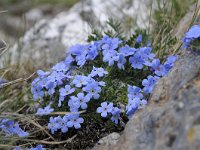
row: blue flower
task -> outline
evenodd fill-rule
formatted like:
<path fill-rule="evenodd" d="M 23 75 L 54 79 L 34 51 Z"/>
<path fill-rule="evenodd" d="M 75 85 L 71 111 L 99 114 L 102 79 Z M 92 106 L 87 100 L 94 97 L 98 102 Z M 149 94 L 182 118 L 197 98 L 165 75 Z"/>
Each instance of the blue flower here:
<path fill-rule="evenodd" d="M 141 43 L 142 41 L 142 35 L 140 34 L 136 39 L 137 44 L 138 43 Z"/>
<path fill-rule="evenodd" d="M 135 98 L 133 99 L 135 100 L 128 100 L 128 103 L 126 107 L 126 114 L 127 114 L 129 118 L 135 113 L 136 110 L 137 112 L 140 103 L 140 99 L 137 97 Z"/>
<path fill-rule="evenodd" d="M 144 79 L 142 82 L 143 87 L 144 85 L 143 91 L 148 94 L 151 93 L 152 93 L 154 87 L 159 78 L 160 77 L 154 76 L 154 77 L 150 75 L 146 78 L 148 79 Z"/>
<path fill-rule="evenodd" d="M 66 75 L 62 72 L 53 71 L 47 78 L 48 82 L 55 82 L 57 86 L 58 85 L 62 85 L 63 84 L 63 80 L 64 80 L 69 76 Z"/>
<path fill-rule="evenodd" d="M 80 124 L 84 122 L 84 119 L 79 117 L 79 114 L 73 114 L 69 116 L 69 121 L 67 122 L 67 126 L 70 127 L 75 127 L 73 128 L 77 129 L 81 128 L 81 125 Z"/>
<path fill-rule="evenodd" d="M 58 106 L 61 106 L 61 102 L 64 101 L 65 96 L 72 94 L 75 90 L 75 88 L 71 88 L 71 86 L 70 85 L 66 85 L 65 88 L 61 88 L 59 91 L 60 93 L 59 102 Z"/>
<path fill-rule="evenodd" d="M 44 150 L 42 145 L 38 145 L 34 148 L 30 148 L 27 150 Z"/>
<path fill-rule="evenodd" d="M 0 77 L 0 90 L 3 86 L 2 85 L 7 82 L 8 82 L 8 81 Z"/>
<path fill-rule="evenodd" d="M 62 133 L 64 133 L 68 132 L 68 128 L 67 123 L 69 120 L 69 118 L 66 114 L 60 121 L 60 128 Z"/>
<path fill-rule="evenodd" d="M 166 63 L 165 61 L 164 66 L 167 73 L 173 66 L 177 58 L 178 57 L 172 55 L 168 57 Z"/>
<path fill-rule="evenodd" d="M 36 115 L 41 115 L 39 116 L 46 115 L 47 115 L 54 111 L 53 107 L 52 109 L 49 105 L 44 108 L 45 109 L 40 108 L 38 109 Z"/>
<path fill-rule="evenodd" d="M 160 60 L 158 59 L 153 59 L 153 62 L 152 60 L 150 67 L 151 65 L 152 70 L 154 71 L 158 70 L 161 64 L 160 65 Z"/>
<path fill-rule="evenodd" d="M 70 111 L 77 111 L 80 106 L 82 109 L 86 109 L 87 107 L 87 102 L 91 101 L 90 100 L 90 98 L 87 94 L 85 97 L 84 93 L 78 93 L 77 96 L 78 97 L 72 96 L 71 97 L 68 104 L 70 107 Z"/>
<path fill-rule="evenodd" d="M 125 46 L 120 48 L 119 50 L 120 54 L 123 54 L 125 56 L 130 56 L 134 54 L 136 50 L 134 49 L 136 48 L 132 48 L 127 45 L 125 45 Z"/>
<path fill-rule="evenodd" d="M 93 66 L 93 69 L 90 75 L 93 77 L 98 75 L 99 77 L 103 77 L 105 75 L 109 73 L 102 68 L 97 68 Z"/>
<path fill-rule="evenodd" d="M 80 106 L 79 102 L 77 97 L 73 96 L 71 96 L 68 102 L 68 106 L 70 107 L 70 112 L 78 112 L 78 110 Z"/>
<path fill-rule="evenodd" d="M 88 82 L 87 83 L 88 78 L 85 76 L 80 75 L 76 75 L 75 77 L 74 75 L 74 78 L 72 82 L 71 83 L 75 85 L 77 87 L 82 87 L 82 86 L 87 84 Z"/>
<path fill-rule="evenodd" d="M 192 41 L 196 39 L 199 39 L 200 37 L 200 26 L 198 25 L 193 25 L 185 35 L 185 36 L 182 41 L 183 41 L 183 45 L 186 49 L 188 47 L 191 42 Z"/>
<path fill-rule="evenodd" d="M 77 44 L 71 47 L 70 48 L 69 50 L 70 54 L 74 55 L 75 56 L 79 56 L 83 54 L 81 53 L 85 53 L 84 52 L 87 48 L 85 45 Z"/>
<path fill-rule="evenodd" d="M 68 66 L 70 66 L 72 62 L 74 62 L 75 61 L 73 57 L 72 58 L 71 54 L 68 54 L 68 55 L 65 60 L 64 63 Z"/>
<path fill-rule="evenodd" d="M 116 124 L 118 124 L 120 117 L 120 109 L 118 107 L 114 107 L 112 110 L 111 114 L 112 114 L 111 120 Z"/>
<path fill-rule="evenodd" d="M 69 70 L 69 66 L 66 65 L 66 63 L 62 61 L 62 62 L 57 63 L 57 64 L 52 67 L 52 70 L 59 72 L 65 72 Z"/>
<path fill-rule="evenodd" d="M 45 72 L 41 70 L 38 70 L 37 73 L 39 77 L 44 77 L 50 74 L 50 72 Z"/>
<path fill-rule="evenodd" d="M 108 62 L 109 66 L 115 65 L 114 64 L 114 62 L 118 60 L 117 52 L 115 50 L 111 50 L 113 51 L 110 51 L 105 54 L 104 53 L 103 62 Z"/>
<path fill-rule="evenodd" d="M 43 88 L 47 85 L 44 84 L 43 79 L 39 78 L 36 78 L 36 80 L 35 78 L 31 84 L 31 92 L 33 95 L 33 99 L 36 100 L 43 97 L 44 95 L 44 90 L 43 92 L 44 89 Z"/>
<path fill-rule="evenodd" d="M 55 93 L 55 89 L 57 85 L 55 82 L 48 82 L 47 80 L 46 87 L 47 91 L 48 89 L 48 93 L 49 95 L 53 95 Z"/>
<path fill-rule="evenodd" d="M 103 51 L 112 51 L 119 47 L 119 45 L 122 41 L 118 38 L 103 37 L 102 40 L 103 44 L 102 47 Z"/>
<path fill-rule="evenodd" d="M 140 101 L 139 105 L 139 109 L 144 108 L 146 106 L 147 102 L 148 101 L 144 99 Z"/>
<path fill-rule="evenodd" d="M 87 45 L 82 45 L 78 44 L 73 46 L 69 49 L 69 52 L 76 57 L 75 58 L 75 59 L 77 63 L 77 65 L 82 66 L 85 64 L 86 60 L 86 58 L 88 47 Z"/>
<path fill-rule="evenodd" d="M 75 57 L 77 64 L 77 65 L 81 67 L 82 66 L 86 63 L 86 53 L 81 54 L 83 55 L 77 56 L 76 55 L 76 59 Z"/>
<path fill-rule="evenodd" d="M 150 66 L 151 62 L 150 62 L 153 58 L 154 60 L 155 54 L 151 52 L 153 50 L 149 47 L 143 47 L 139 49 L 139 52 L 138 52 L 141 57 L 144 61 L 144 63 L 143 64 L 147 66 Z"/>
<path fill-rule="evenodd" d="M 98 50 L 100 49 L 99 45 L 100 47 L 99 42 L 96 42 L 90 45 L 89 46 L 89 50 L 87 54 L 86 58 L 90 60 L 94 60 L 98 55 Z"/>
<path fill-rule="evenodd" d="M 164 76 L 168 73 L 167 72 L 164 66 L 160 64 L 160 60 L 158 59 L 154 59 L 151 64 L 152 65 L 150 65 L 154 73 L 158 76 Z"/>
<path fill-rule="evenodd" d="M 79 105 L 82 109 L 86 109 L 87 107 L 87 102 L 91 101 L 90 100 L 90 98 L 87 94 L 85 97 L 84 93 L 78 93 L 77 96 Z"/>
<path fill-rule="evenodd" d="M 129 62 L 130 62 L 132 67 L 135 69 L 142 69 L 143 67 L 144 60 L 142 59 L 139 53 L 136 53 L 135 55 L 129 58 Z"/>
<path fill-rule="evenodd" d="M 29 150 L 46 150 L 42 148 L 44 147 L 41 145 L 37 145 L 35 148 L 33 147 L 26 149 Z M 12 150 L 23 150 L 23 149 L 19 147 L 16 147 Z"/>
<path fill-rule="evenodd" d="M 60 124 L 59 124 L 61 119 L 60 116 L 58 117 L 54 117 L 56 118 L 50 117 L 50 119 L 48 125 L 48 129 L 51 130 L 52 135 L 53 134 L 59 129 L 60 129 Z"/>
<path fill-rule="evenodd" d="M 12 129 L 14 133 L 18 135 L 20 137 L 26 137 L 30 134 L 27 132 L 23 131 L 20 127 L 18 123 L 15 123 L 13 129 Z"/>
<path fill-rule="evenodd" d="M 140 92 L 142 91 L 141 88 L 140 88 L 136 86 L 132 86 L 128 85 L 128 95 L 129 99 L 133 99 L 131 98 L 135 99 L 133 98 L 137 97 L 141 99 L 143 98 L 143 94 Z"/>
<path fill-rule="evenodd" d="M 64 97 L 74 92 L 75 90 L 75 88 L 71 88 L 71 86 L 69 85 L 65 85 L 65 88 L 61 88 L 59 91 L 61 96 L 65 96 Z"/>
<path fill-rule="evenodd" d="M 92 82 L 88 84 L 87 83 L 86 87 L 83 87 L 83 91 L 87 92 L 89 97 L 93 98 L 92 97 L 95 99 L 98 99 L 100 95 L 99 94 L 101 91 L 101 87 L 99 87 L 99 83 L 97 82 Z"/>
<path fill-rule="evenodd" d="M 23 150 L 23 149 L 19 147 L 16 147 L 12 150 Z"/>
<path fill-rule="evenodd" d="M 120 54 L 118 60 L 118 64 L 117 65 L 119 69 L 123 69 L 124 71 L 124 65 L 126 62 L 126 60 L 123 54 Z"/>
<path fill-rule="evenodd" d="M 113 108 L 113 103 L 111 103 L 107 104 L 107 102 L 103 102 L 102 104 L 101 102 L 101 107 L 99 107 L 98 106 L 97 111 L 99 114 L 100 112 L 102 117 L 107 117 L 107 114 L 112 112 Z"/>
<path fill-rule="evenodd" d="M 200 26 L 198 25 L 193 25 L 185 35 L 185 38 L 199 38 L 200 36 Z"/>
<path fill-rule="evenodd" d="M 15 122 L 12 120 L 5 118 L 4 119 L 0 119 L 0 128 L 6 135 L 7 136 L 18 135 L 20 137 L 26 137 L 30 134 L 29 133 L 22 130 L 17 122 Z"/>

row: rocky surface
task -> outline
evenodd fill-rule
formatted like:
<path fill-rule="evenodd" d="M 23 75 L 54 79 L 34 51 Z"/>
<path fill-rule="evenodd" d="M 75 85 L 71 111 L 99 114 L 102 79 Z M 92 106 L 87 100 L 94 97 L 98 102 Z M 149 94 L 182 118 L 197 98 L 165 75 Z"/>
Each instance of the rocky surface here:
<path fill-rule="evenodd" d="M 75 5 L 68 11 L 62 12 L 55 17 L 51 19 L 43 19 L 36 23 L 34 27 L 27 31 L 23 37 L 4 55 L 4 59 L 0 59 L 0 67 L 3 67 L 3 62 L 9 58 L 11 64 L 15 64 L 16 62 L 25 63 L 30 62 L 37 67 L 46 66 L 53 64 L 62 58 L 63 58 L 67 48 L 72 45 L 76 43 L 84 43 L 86 40 L 88 35 L 91 31 L 91 27 L 97 26 L 102 27 L 102 30 L 105 29 L 105 25 L 108 18 L 114 18 L 122 21 L 124 25 L 128 26 L 127 30 L 133 27 L 140 26 L 141 28 L 145 28 L 149 22 L 148 18 L 150 14 L 150 10 L 151 0 L 132 0 L 121 1 L 117 2 L 117 4 L 115 0 L 84 0 L 86 1 L 81 1 Z M 36 14 L 34 13 L 34 17 L 38 18 L 41 13 L 37 12 Z M 35 10 L 33 10 L 25 15 L 30 16 Z M 129 30 L 127 35 L 131 34 L 133 30 Z"/>

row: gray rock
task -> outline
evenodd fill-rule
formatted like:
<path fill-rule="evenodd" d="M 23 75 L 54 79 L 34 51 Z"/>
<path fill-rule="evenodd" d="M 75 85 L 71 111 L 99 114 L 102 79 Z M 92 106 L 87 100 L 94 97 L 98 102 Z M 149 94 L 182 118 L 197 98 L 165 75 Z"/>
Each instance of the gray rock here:
<path fill-rule="evenodd" d="M 113 18 L 121 21 L 123 25 L 125 25 L 124 29 L 129 29 L 127 32 L 127 36 L 133 32 L 134 27 L 140 26 L 138 27 L 144 28 L 148 26 L 149 21 L 150 10 L 151 0 L 132 0 L 120 1 L 116 2 L 115 0 L 84 0 L 86 1 L 81 1 L 75 5 L 68 11 L 62 12 L 55 17 L 47 20 L 43 19 L 36 23 L 36 25 L 25 33 L 24 37 L 21 38 L 18 43 L 15 44 L 0 61 L 0 67 L 3 67 L 4 62 L 9 60 L 11 65 L 17 62 L 27 64 L 27 61 L 36 67 L 48 66 L 55 63 L 63 58 L 67 48 L 72 45 L 78 43 L 85 43 L 88 35 L 91 31 L 91 27 L 98 27 L 104 31 L 106 22 L 109 18 Z M 36 16 L 34 11 L 36 18 L 40 15 L 37 11 Z M 33 14 L 33 11 L 26 14 L 28 15 Z M 124 22 L 130 22 L 127 24 Z M 155 7 L 155 5 L 152 6 Z"/>
<path fill-rule="evenodd" d="M 34 8 L 30 10 L 25 14 L 25 18 L 29 21 L 37 21 L 41 19 L 42 19 L 43 15 L 43 13 L 41 9 L 37 8 Z"/>
<path fill-rule="evenodd" d="M 99 148 L 103 146 L 109 146 L 114 145 L 118 142 L 120 135 L 119 133 L 114 132 L 110 134 L 105 137 L 104 137 L 98 141 L 98 143 L 94 146 L 93 150 L 97 150 Z"/>

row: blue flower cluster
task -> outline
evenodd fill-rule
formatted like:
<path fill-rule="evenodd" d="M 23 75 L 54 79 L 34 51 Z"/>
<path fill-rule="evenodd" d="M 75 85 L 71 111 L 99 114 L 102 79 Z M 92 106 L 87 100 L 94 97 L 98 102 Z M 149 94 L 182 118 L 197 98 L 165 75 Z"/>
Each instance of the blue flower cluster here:
<path fill-rule="evenodd" d="M 55 72 L 51 73 L 39 72 L 39 77 L 34 80 L 34 84 L 32 83 L 32 88 L 33 94 L 39 95 L 37 94 L 41 92 L 43 97 L 46 93 L 48 95 L 52 95 L 57 90 L 55 89 L 59 84 L 59 88 L 58 93 L 59 93 L 58 106 L 59 107 L 63 106 L 63 101 L 68 101 L 68 107 L 71 112 L 78 112 L 80 109 L 83 110 L 87 109 L 87 103 L 92 99 L 97 99 L 100 97 L 101 87 L 105 86 L 105 82 L 101 81 L 97 81 L 93 78 L 96 77 L 102 77 L 106 74 L 108 74 L 109 73 L 102 68 L 99 68 L 93 67 L 93 70 L 91 72 L 88 76 L 80 75 L 69 76 L 68 71 L 66 76 L 66 72 L 63 72 L 63 68 L 60 72 L 64 74 L 63 75 L 68 77 L 62 78 L 62 77 L 57 80 L 51 81 L 52 77 L 51 77 Z M 81 127 L 80 124 L 84 122 L 83 118 L 79 118 L 79 114 L 73 114 L 71 115 L 65 115 L 62 119 L 60 116 L 56 117 L 55 118 L 51 117 L 49 122 L 48 127 L 51 131 L 53 135 L 55 131 L 56 131 L 60 129 L 64 133 L 68 132 L 68 128 L 73 127 L 77 129 Z M 39 108 L 36 114 L 39 115 L 47 115 L 54 111 L 53 107 L 52 109 L 49 105 L 44 108 L 45 109 Z M 50 86 L 54 89 L 50 91 L 54 91 L 53 93 L 49 92 L 50 88 L 48 88 L 49 83 L 57 86 Z M 39 86 L 42 87 L 39 92 L 36 90 Z M 56 81 L 60 81 L 58 85 Z M 38 81 L 36 85 L 35 83 L 38 79 Z M 69 84 L 64 84 L 64 82 L 66 82 Z M 40 75 L 42 74 L 43 76 Z M 49 80 L 50 77 L 50 82 Z"/>
<path fill-rule="evenodd" d="M 54 111 L 53 107 L 52 109 L 49 105 L 47 106 L 43 109 L 44 108 L 38 108 L 36 115 L 43 116 L 43 115 L 47 115 Z"/>
<path fill-rule="evenodd" d="M 52 72 L 45 72 L 41 70 L 37 71 L 38 76 L 32 83 L 31 90 L 35 101 L 39 99 L 43 100 L 47 95 L 52 96 L 57 93 L 59 93 L 59 96 L 57 104 L 58 107 L 64 107 L 63 102 L 67 100 L 67 107 L 70 111 L 75 113 L 79 111 L 79 110 L 83 110 L 87 109 L 87 103 L 92 99 L 98 99 L 102 90 L 102 87 L 105 86 L 105 82 L 94 80 L 104 77 L 108 72 L 102 68 L 97 68 L 93 66 L 91 73 L 86 76 L 84 75 L 72 75 L 72 71 L 74 67 L 70 65 L 73 59 L 71 56 L 67 57 L 65 61 L 59 63 L 52 67 Z M 49 122 L 48 127 L 53 135 L 59 129 L 64 133 L 68 132 L 68 128 L 74 127 L 76 130 L 82 126 L 80 124 L 84 122 L 83 118 L 79 117 L 79 114 L 70 114 L 63 117 L 60 116 L 56 117 L 51 117 Z M 38 108 L 36 115 L 41 115 L 39 116 L 48 115 L 54 111 L 50 104 L 44 108 Z M 76 51 L 76 46 L 70 50 L 75 50 L 71 53 L 78 55 L 78 51 Z"/>
<path fill-rule="evenodd" d="M 189 31 L 185 33 L 185 36 L 182 41 L 183 41 L 183 47 L 186 48 L 190 45 L 191 42 L 197 39 L 200 39 L 200 26 L 198 25 L 193 25 L 189 30 Z"/>
<path fill-rule="evenodd" d="M 66 133 L 68 130 L 68 128 L 75 127 L 73 128 L 77 129 L 81 128 L 81 123 L 85 122 L 83 121 L 85 120 L 78 115 L 80 114 L 68 114 L 70 115 L 65 115 L 63 118 L 59 116 L 57 117 L 50 117 L 50 121 L 48 125 L 48 127 L 51 131 L 52 135 L 53 134 L 58 130 L 60 129 L 62 133 Z"/>
<path fill-rule="evenodd" d="M 129 118 L 137 109 L 143 108 L 147 104 L 146 95 L 152 93 L 154 87 L 159 78 L 165 76 L 172 67 L 176 60 L 176 56 L 169 56 L 166 61 L 162 64 L 160 60 L 156 58 L 150 47 L 133 48 L 126 44 L 126 41 L 123 41 L 118 38 L 113 38 L 106 36 L 101 39 L 101 40 L 85 45 L 78 44 L 70 48 L 66 58 L 52 67 L 51 71 L 47 72 L 40 70 L 37 71 L 38 76 L 32 83 L 31 90 L 34 100 L 44 101 L 47 96 L 54 97 L 53 99 L 57 98 L 57 106 L 64 108 L 73 113 L 64 116 L 50 117 L 48 127 L 51 131 L 52 134 L 59 130 L 65 134 L 69 128 L 79 129 L 84 121 L 84 119 L 80 117 L 79 110 L 86 110 L 90 101 L 99 99 L 103 87 L 107 85 L 103 80 L 105 76 L 110 74 L 104 68 L 92 66 L 93 67 L 87 75 L 81 74 L 77 74 L 76 70 L 90 64 L 96 60 L 94 59 L 100 60 L 103 64 L 109 68 L 116 66 L 118 69 L 126 71 L 126 69 L 135 69 L 139 70 L 144 69 L 150 69 L 153 73 L 142 81 L 143 89 L 132 85 L 128 85 L 128 97 L 126 109 L 126 112 Z M 115 107 L 112 102 L 102 102 L 100 107 L 97 108 L 97 113 L 100 113 L 103 118 L 110 116 L 112 121 L 118 125 L 120 118 L 121 108 Z M 50 104 L 44 108 L 39 108 L 36 114 L 39 115 L 47 115 L 53 112 L 54 110 Z M 141 35 L 137 37 L 137 43 L 142 43 L 142 37 Z"/>
<path fill-rule="evenodd" d="M 129 118 L 139 109 L 144 107 L 147 103 L 147 100 L 143 98 L 146 97 L 143 95 L 151 94 L 157 81 L 162 77 L 166 75 L 173 66 L 177 58 L 176 56 L 169 56 L 166 61 L 162 64 L 161 65 L 160 60 L 155 58 L 150 61 L 152 62 L 147 62 L 143 65 L 149 66 L 152 72 L 152 75 L 150 75 L 146 78 L 148 79 L 143 79 L 142 83 L 143 87 L 143 89 L 140 88 L 136 86 L 128 86 L 128 103 L 126 107 L 126 112 Z M 150 58 L 153 58 L 153 54 L 152 57 Z"/>
<path fill-rule="evenodd" d="M 21 137 L 25 137 L 29 135 L 30 134 L 22 130 L 17 122 L 15 122 L 12 120 L 5 118 L 4 119 L 0 119 L 0 128 L 6 135 L 7 136 L 19 135 L 17 136 Z"/>
<path fill-rule="evenodd" d="M 42 145 L 36 145 L 38 146 L 26 149 L 27 150 L 45 150 Z M 17 147 L 12 150 L 24 150 L 22 148 L 18 147 Z"/>
<path fill-rule="evenodd" d="M 111 118 L 111 120 L 116 124 L 118 124 L 120 117 L 120 109 L 117 107 L 113 107 L 113 103 L 112 102 L 108 104 L 107 102 L 103 102 L 102 104 L 101 102 L 101 107 L 98 107 L 97 110 L 98 113 L 101 113 L 101 116 L 104 118 L 108 116 L 109 113 L 112 117 Z"/>

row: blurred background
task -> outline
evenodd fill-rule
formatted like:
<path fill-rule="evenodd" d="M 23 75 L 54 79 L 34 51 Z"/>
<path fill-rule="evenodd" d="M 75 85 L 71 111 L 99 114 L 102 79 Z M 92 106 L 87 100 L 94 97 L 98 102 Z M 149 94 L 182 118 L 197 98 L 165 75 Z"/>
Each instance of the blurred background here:
<path fill-rule="evenodd" d="M 1 11 L 0 20 L 0 37 L 10 44 L 12 45 L 15 42 L 24 34 L 26 30 L 30 29 L 35 23 L 41 19 L 48 19 L 53 17 L 57 14 L 63 11 L 66 11 L 72 6 L 80 0 L 0 0 L 0 13 Z"/>
<path fill-rule="evenodd" d="M 112 29 L 108 21 L 112 20 L 120 25 L 122 35 L 128 38 L 133 35 L 138 30 L 152 35 L 152 46 L 157 52 L 157 56 L 163 56 L 171 53 L 178 43 L 174 37 L 181 37 L 188 27 L 194 14 L 196 0 L 115 0 L 0 0 L 0 68 L 15 68 L 6 72 L 6 74 L 3 73 L 6 79 L 12 80 L 31 73 L 40 68 L 45 69 L 49 68 L 54 64 L 64 58 L 68 48 L 77 43 L 86 43 L 89 35 L 96 30 L 102 33 L 106 30 Z M 177 28 L 180 21 L 188 12 L 191 15 Z M 18 73 L 14 72 L 14 76 L 8 75 L 16 69 Z"/>
<path fill-rule="evenodd" d="M 102 33 L 106 30 L 112 30 L 112 26 L 109 25 L 108 21 L 112 20 L 121 26 L 121 33 L 128 38 L 135 34 L 136 30 L 140 32 L 145 32 L 152 35 L 152 46 L 155 51 L 157 51 L 157 55 L 161 57 L 175 52 L 179 43 L 174 36 L 175 35 L 180 38 L 187 29 L 188 28 L 195 11 L 195 4 L 196 0 L 114 0 L 0 0 L 0 68 L 4 68 L 0 73 L 1 77 L 9 80 L 13 80 L 22 77 L 26 77 L 38 69 L 47 69 L 64 58 L 68 48 L 77 43 L 86 43 L 89 35 L 96 30 Z M 180 21 L 186 13 L 190 13 L 185 22 L 177 27 Z"/>

